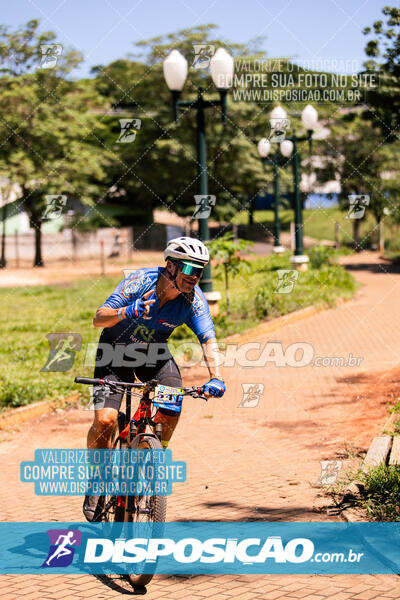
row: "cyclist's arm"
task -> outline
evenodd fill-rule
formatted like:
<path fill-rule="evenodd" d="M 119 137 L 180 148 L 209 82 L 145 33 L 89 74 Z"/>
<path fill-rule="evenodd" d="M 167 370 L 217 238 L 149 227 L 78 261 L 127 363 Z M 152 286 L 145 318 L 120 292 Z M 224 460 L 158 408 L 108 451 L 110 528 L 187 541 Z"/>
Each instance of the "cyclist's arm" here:
<path fill-rule="evenodd" d="M 93 326 L 103 328 L 112 327 L 122 320 L 126 318 L 125 312 L 128 305 L 132 304 L 136 299 L 141 297 L 145 289 L 143 285 L 137 285 L 135 278 L 131 276 L 129 276 L 119 283 L 113 292 L 107 299 L 97 310 L 93 320 Z M 121 308 L 120 317 L 118 316 L 118 312 Z M 134 290 L 133 292 L 132 285 L 134 285 Z M 150 302 L 146 302 L 145 304 L 150 304 Z"/>
<path fill-rule="evenodd" d="M 202 348 L 205 362 L 209 371 L 210 379 L 214 378 L 221 379 L 220 369 L 220 365 L 217 340 L 213 337 L 200 344 Z"/>
<path fill-rule="evenodd" d="M 210 378 L 214 377 L 220 379 L 219 360 L 218 345 L 216 339 L 214 327 L 207 302 L 201 290 L 196 289 L 196 294 L 195 303 L 186 321 L 188 326 L 196 335 L 201 345 L 205 362 L 210 374 Z"/>
<path fill-rule="evenodd" d="M 121 320 L 118 316 L 118 311 L 122 309 L 120 314 L 122 318 L 125 318 L 125 310 L 130 301 L 124 292 L 124 285 L 126 287 L 127 279 L 119 283 L 113 292 L 101 306 L 96 311 L 93 321 L 93 326 L 102 328 L 111 327 L 118 323 Z"/>
<path fill-rule="evenodd" d="M 121 320 L 118 316 L 118 312 L 119 308 L 112 308 L 105 305 L 101 305 L 97 310 L 94 317 L 93 322 L 93 326 L 102 328 L 107 327 L 111 327 L 118 323 Z M 121 313 L 121 317 L 125 319 L 125 308 L 122 308 Z"/>
<path fill-rule="evenodd" d="M 103 327 L 111 327 L 121 320 L 132 318 L 132 315 L 139 316 L 143 314 L 148 314 L 150 307 L 156 300 L 148 298 L 154 294 L 154 290 L 150 290 L 145 294 L 144 294 L 141 300 L 137 300 L 134 306 L 134 312 L 126 312 L 129 307 L 111 308 L 106 305 L 100 306 L 95 315 L 93 322 L 94 326 Z"/>

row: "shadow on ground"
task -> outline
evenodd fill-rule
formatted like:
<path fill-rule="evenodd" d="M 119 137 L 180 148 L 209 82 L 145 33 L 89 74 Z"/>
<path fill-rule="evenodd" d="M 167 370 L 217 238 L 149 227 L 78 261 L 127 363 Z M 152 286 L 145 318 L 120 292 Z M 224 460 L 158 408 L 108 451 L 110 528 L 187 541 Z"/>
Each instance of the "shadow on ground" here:
<path fill-rule="evenodd" d="M 105 575 L 97 574 L 92 576 L 94 577 L 104 585 L 109 588 L 122 594 L 129 595 L 145 595 L 147 592 L 146 588 L 138 586 L 134 588 L 126 576 L 122 575 Z"/>
<path fill-rule="evenodd" d="M 345 264 L 343 265 L 347 270 L 352 271 L 369 271 L 373 273 L 380 274 L 396 274 L 400 273 L 400 263 L 385 262 L 383 263 L 359 263 Z"/>
<path fill-rule="evenodd" d="M 244 522 L 273 521 L 303 520 L 305 513 L 315 512 L 306 506 L 286 507 L 281 506 L 276 508 L 261 506 L 256 506 L 242 505 L 232 501 L 225 502 L 206 502 L 202 504 L 203 508 L 216 509 L 220 508 L 233 509 L 239 513 L 238 517 L 233 519 L 231 518 L 225 520 L 228 522 Z M 178 522 L 220 522 L 224 520 L 220 518 L 212 519 L 181 518 L 176 520 Z"/>

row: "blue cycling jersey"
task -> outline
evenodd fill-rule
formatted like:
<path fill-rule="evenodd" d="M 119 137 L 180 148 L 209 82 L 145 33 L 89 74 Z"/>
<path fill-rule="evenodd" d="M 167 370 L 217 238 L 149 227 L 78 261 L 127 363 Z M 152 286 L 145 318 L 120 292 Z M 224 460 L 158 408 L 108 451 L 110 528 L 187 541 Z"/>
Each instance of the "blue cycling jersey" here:
<path fill-rule="evenodd" d="M 157 268 L 145 268 L 131 273 L 122 281 L 118 285 L 102 306 L 117 308 L 126 307 L 142 297 L 147 291 L 154 290 L 154 294 L 149 299 L 156 301 L 150 305 L 149 314 L 133 319 L 124 319 L 112 327 L 103 330 L 108 340 L 114 343 L 148 342 L 166 342 L 174 329 L 185 323 L 196 335 L 201 343 L 215 336 L 214 328 L 208 305 L 203 293 L 196 284 L 191 298 L 181 293 L 177 298 L 166 302 L 160 309 L 160 300 L 155 293 L 157 281 L 164 268 Z"/>

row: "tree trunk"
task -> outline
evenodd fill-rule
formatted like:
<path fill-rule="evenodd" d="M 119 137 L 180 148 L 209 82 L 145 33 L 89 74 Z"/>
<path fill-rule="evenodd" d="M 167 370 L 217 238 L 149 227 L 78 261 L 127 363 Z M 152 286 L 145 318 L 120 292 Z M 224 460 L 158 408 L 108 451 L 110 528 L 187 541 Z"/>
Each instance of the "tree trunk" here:
<path fill-rule="evenodd" d="M 42 267 L 44 266 L 42 258 L 41 247 L 41 241 L 42 237 L 41 226 L 40 220 L 34 224 L 35 234 L 35 257 L 33 266 L 36 267 Z"/>
<path fill-rule="evenodd" d="M 255 200 L 252 196 L 249 200 L 249 204 L 248 215 L 249 218 L 248 223 L 249 225 L 253 225 L 254 223 L 254 208 Z"/>
<path fill-rule="evenodd" d="M 384 229 L 384 222 L 383 218 L 380 218 L 378 222 L 379 232 L 379 250 L 381 254 L 383 254 L 385 249 Z"/>
<path fill-rule="evenodd" d="M 353 234 L 354 250 L 358 252 L 362 250 L 361 249 L 359 245 L 360 237 L 360 220 L 358 219 L 354 219 L 353 222 Z"/>
<path fill-rule="evenodd" d="M 228 268 L 226 264 L 224 264 L 225 278 L 225 285 L 226 299 L 227 315 L 230 315 L 230 310 L 229 291 L 229 285 L 228 272 Z"/>

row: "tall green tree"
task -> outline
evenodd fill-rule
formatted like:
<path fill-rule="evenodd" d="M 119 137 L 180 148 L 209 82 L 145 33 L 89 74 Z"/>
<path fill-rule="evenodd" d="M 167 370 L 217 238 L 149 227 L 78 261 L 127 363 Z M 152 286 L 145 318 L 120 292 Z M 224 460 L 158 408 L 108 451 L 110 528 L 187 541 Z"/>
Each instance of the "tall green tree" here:
<path fill-rule="evenodd" d="M 39 45 L 55 41 L 55 35 L 50 32 L 38 33 L 39 21 L 31 21 L 13 33 L 3 26 L 0 31 L 0 53 L 4 61 L 3 75 L 0 79 L 0 135 L 3 142 L 0 148 L 0 176 L 18 185 L 21 191 L 21 207 L 28 212 L 31 227 L 35 229 L 35 251 L 34 266 L 43 266 L 41 248 L 41 230 L 47 207 L 46 195 L 68 195 L 78 197 L 83 203 L 92 205 L 95 211 L 95 199 L 105 191 L 105 167 L 112 159 L 112 155 L 105 150 L 99 142 L 99 132 L 102 127 L 100 116 L 106 105 L 89 81 L 75 82 L 67 80 L 68 72 L 81 61 L 81 56 L 74 50 L 64 50 L 53 69 L 41 68 L 40 62 L 42 53 Z"/>
<path fill-rule="evenodd" d="M 371 27 L 366 27 L 362 32 L 370 38 L 364 50 L 369 58 L 365 64 L 367 72 L 376 75 L 378 83 L 367 91 L 367 102 L 375 123 L 381 129 L 386 141 L 395 141 L 398 137 L 400 120 L 400 7 L 386 6 L 381 10 L 384 18 L 375 21 Z"/>
<path fill-rule="evenodd" d="M 400 203 L 399 199 L 400 187 L 398 162 L 397 158 L 399 151 L 400 103 L 400 7 L 386 6 L 382 10 L 383 18 L 374 22 L 372 26 L 364 29 L 364 34 L 370 38 L 364 50 L 369 58 L 365 64 L 366 70 L 378 77 L 378 85 L 367 92 L 367 99 L 370 115 L 376 127 L 380 129 L 384 138 L 382 150 L 386 155 L 389 167 L 384 175 L 389 203 L 388 210 L 395 221 L 400 222 Z"/>
<path fill-rule="evenodd" d="M 234 88 L 244 76 L 261 74 L 253 62 L 264 63 L 268 78 L 277 67 L 260 48 L 260 39 L 245 44 L 234 44 L 220 38 L 214 25 L 201 25 L 136 43 L 136 54 L 129 59 L 115 61 L 108 66 L 95 68 L 97 90 L 124 112 L 109 117 L 110 133 L 105 144 L 117 153 L 122 162 L 113 163 L 111 177 L 116 183 L 116 196 L 113 201 L 120 204 L 124 215 L 136 222 L 151 223 L 153 208 L 165 207 L 186 217 L 194 212 L 194 196 L 197 192 L 196 118 L 194 110 L 182 109 L 178 125 L 173 122 L 171 96 L 162 74 L 162 61 L 172 49 L 177 49 L 188 59 L 189 73 L 181 99 L 195 99 L 199 84 L 205 89 L 207 99 L 219 97 L 208 70 L 191 68 L 194 57 L 194 43 L 225 47 L 234 57 L 237 77 Z M 207 154 L 209 182 L 209 192 L 218 198 L 210 216 L 219 220 L 230 220 L 235 213 L 249 207 L 249 199 L 266 188 L 272 191 L 273 171 L 269 165 L 264 172 L 254 142 L 269 134 L 269 113 L 276 102 L 238 98 L 233 89 L 228 95 L 227 123 L 222 124 L 219 107 L 206 110 Z M 133 117 L 142 119 L 141 128 L 132 144 L 115 144 L 119 117 Z M 296 69 L 285 59 L 278 64 L 282 74 L 291 74 L 296 81 L 303 69 Z M 280 171 L 281 189 L 292 189 L 291 168 Z M 325 103 L 320 109 L 321 118 L 328 117 L 337 108 L 331 103 Z M 295 102 L 290 104 L 290 112 L 300 113 L 305 103 Z M 298 131 L 302 129 L 298 115 L 289 117 Z M 307 150 L 301 148 L 301 158 L 306 158 Z"/>
<path fill-rule="evenodd" d="M 400 175 L 396 162 L 396 157 L 400 147 L 400 143 L 386 144 L 381 130 L 370 117 L 369 113 L 361 108 L 343 112 L 335 115 L 335 119 L 329 124 L 330 134 L 328 138 L 320 143 L 321 166 L 317 171 L 317 178 L 322 182 L 330 180 L 339 179 L 341 187 L 339 202 L 342 209 L 350 215 L 350 195 L 369 195 L 369 203 L 365 209 L 364 218 L 352 218 L 354 248 L 359 251 L 371 240 L 361 240 L 360 235 L 361 225 L 368 214 L 372 214 L 377 226 L 387 213 L 392 211 L 396 201 L 396 192 L 400 185 Z"/>
<path fill-rule="evenodd" d="M 196 119 L 195 110 L 183 110 L 178 124 L 173 123 L 171 95 L 162 74 L 162 61 L 173 48 L 180 50 L 192 65 L 194 56 L 193 44 L 200 43 L 226 47 L 234 56 L 251 57 L 254 46 L 228 43 L 218 38 L 214 25 L 205 25 L 138 42 L 136 49 L 140 54 L 128 59 L 115 61 L 108 66 L 95 68 L 97 90 L 124 112 L 110 117 L 110 128 L 114 124 L 114 131 L 106 140 L 122 161 L 112 165 L 112 178 L 121 194 L 116 201 L 135 208 L 135 215 L 130 218 L 136 222 L 151 223 L 153 208 L 164 207 L 183 215 L 194 214 L 194 196 L 197 192 Z M 216 213 L 228 217 L 247 206 L 248 197 L 258 191 L 266 179 L 252 139 L 255 125 L 261 138 L 265 133 L 266 116 L 250 102 L 234 102 L 228 94 L 228 117 L 226 125 L 222 123 L 219 108 L 208 109 L 206 116 L 209 193 L 217 196 Z M 194 68 L 190 70 L 182 98 L 196 98 L 198 85 L 202 85 L 208 98 L 219 98 L 208 71 Z M 130 116 L 141 119 L 142 124 L 133 143 L 116 145 L 118 118 Z"/>

